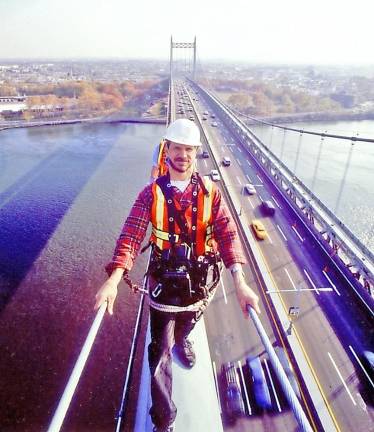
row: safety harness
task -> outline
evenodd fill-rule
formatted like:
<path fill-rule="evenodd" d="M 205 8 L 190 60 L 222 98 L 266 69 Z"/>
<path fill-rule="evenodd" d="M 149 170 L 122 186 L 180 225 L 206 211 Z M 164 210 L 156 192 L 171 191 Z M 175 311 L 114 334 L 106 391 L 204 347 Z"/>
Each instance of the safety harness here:
<path fill-rule="evenodd" d="M 220 279 L 221 268 L 219 254 L 213 248 L 211 220 L 212 195 L 212 189 L 208 189 L 199 175 L 195 172 L 190 179 L 193 185 L 191 205 L 183 210 L 179 202 L 174 199 L 172 186 L 169 173 L 157 179 L 156 183 L 164 197 L 167 210 L 167 233 L 153 224 L 151 240 L 152 244 L 152 253 L 151 262 L 147 273 L 158 283 L 150 293 L 150 305 L 155 309 L 166 312 L 179 312 L 204 310 L 213 297 L 217 285 Z M 174 290 L 178 298 L 178 290 L 190 290 L 190 299 L 194 303 L 181 305 L 175 304 L 168 304 L 168 291 Z M 199 187 L 204 195 L 204 210 L 200 209 L 202 201 L 199 197 Z M 190 211 L 191 227 L 190 231 L 185 212 Z M 210 284 L 207 280 L 208 270 L 212 270 Z M 166 292 L 164 298 L 160 294 L 162 290 Z M 206 205 L 205 199 L 209 199 L 210 205 Z M 154 218 L 161 216 L 157 213 Z M 157 245 L 162 245 L 162 249 Z"/>

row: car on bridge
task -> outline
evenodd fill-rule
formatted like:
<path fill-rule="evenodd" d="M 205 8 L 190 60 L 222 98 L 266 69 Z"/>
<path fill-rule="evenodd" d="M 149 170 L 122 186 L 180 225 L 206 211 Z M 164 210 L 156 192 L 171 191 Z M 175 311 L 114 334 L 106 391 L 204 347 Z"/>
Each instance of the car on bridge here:
<path fill-rule="evenodd" d="M 211 176 L 212 181 L 220 181 L 221 179 L 219 172 L 217 170 L 213 169 L 210 173 L 210 178 Z"/>
<path fill-rule="evenodd" d="M 222 365 L 222 375 L 224 387 L 223 398 L 224 403 L 223 405 L 224 411 L 227 416 L 227 419 L 232 422 L 237 418 L 245 415 L 245 408 L 241 391 L 238 377 L 235 365 L 233 362 L 229 362 Z"/>
<path fill-rule="evenodd" d="M 247 357 L 246 362 L 250 372 L 253 385 L 253 390 L 255 399 L 257 406 L 263 409 L 272 409 L 272 403 L 269 390 L 260 358 L 258 357 Z"/>
<path fill-rule="evenodd" d="M 275 207 L 271 200 L 266 200 L 261 203 L 261 208 L 264 214 L 271 216 L 273 216 L 275 212 Z"/>
<path fill-rule="evenodd" d="M 229 157 L 225 156 L 226 157 L 223 157 L 222 161 L 222 165 L 226 167 L 231 165 L 231 159 Z"/>
<path fill-rule="evenodd" d="M 267 238 L 267 233 L 265 228 L 263 224 L 260 220 L 256 219 L 253 219 L 251 223 L 253 231 L 254 231 L 255 235 L 259 240 L 263 240 Z"/>
<path fill-rule="evenodd" d="M 250 195 L 256 194 L 256 190 L 253 184 L 249 183 L 248 183 L 243 186 L 243 193 Z"/>
<path fill-rule="evenodd" d="M 361 362 L 364 373 L 360 371 L 361 389 L 363 398 L 365 402 L 374 407 L 374 393 L 373 389 L 374 375 L 374 353 L 371 351 L 365 350 L 360 357 Z"/>

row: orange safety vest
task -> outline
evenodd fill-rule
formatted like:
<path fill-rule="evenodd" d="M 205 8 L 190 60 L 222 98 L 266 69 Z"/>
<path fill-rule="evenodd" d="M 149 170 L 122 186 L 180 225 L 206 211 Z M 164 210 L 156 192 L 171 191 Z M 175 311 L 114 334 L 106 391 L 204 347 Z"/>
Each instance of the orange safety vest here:
<path fill-rule="evenodd" d="M 188 233 L 190 238 L 193 239 L 192 231 L 196 231 L 196 243 L 193 248 L 195 256 L 203 255 L 208 252 L 212 252 L 216 251 L 216 245 L 213 238 L 212 211 L 212 207 L 214 192 L 213 183 L 208 177 L 203 178 L 204 185 L 208 194 L 204 193 L 202 187 L 198 184 L 197 191 L 197 209 L 191 203 L 186 209 L 184 213 L 188 226 Z M 170 235 L 175 235 L 175 244 L 181 244 L 181 230 L 178 224 L 174 222 L 174 233 L 169 233 L 169 217 L 168 204 L 165 196 L 159 184 L 160 179 L 152 184 L 153 201 L 151 211 L 152 234 L 149 241 L 162 250 L 171 248 Z M 196 226 L 192 226 L 193 212 L 197 212 L 197 222 Z M 177 211 L 181 210 L 179 202 L 174 199 L 174 204 Z"/>
<path fill-rule="evenodd" d="M 166 162 L 166 142 L 167 141 L 163 140 L 160 143 L 159 148 L 159 152 L 157 161 L 158 165 L 158 177 L 162 176 L 166 174 L 168 170 L 168 166 Z"/>

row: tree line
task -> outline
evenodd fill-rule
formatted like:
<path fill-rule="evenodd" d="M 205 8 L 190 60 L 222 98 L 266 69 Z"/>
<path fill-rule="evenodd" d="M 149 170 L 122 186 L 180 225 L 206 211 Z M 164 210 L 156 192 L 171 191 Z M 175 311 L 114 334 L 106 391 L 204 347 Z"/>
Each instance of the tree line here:
<path fill-rule="evenodd" d="M 332 111 L 338 111 L 342 109 L 341 104 L 329 97 L 325 96 L 316 96 L 305 92 L 292 89 L 291 86 L 284 85 L 280 86 L 262 81 L 226 80 L 219 79 L 201 83 L 213 89 L 230 105 L 236 108 L 245 114 L 256 116 L 269 116 L 277 114 Z"/>
<path fill-rule="evenodd" d="M 159 82 L 155 80 L 147 80 L 139 82 L 130 81 L 116 82 L 74 81 L 66 81 L 58 83 L 21 83 L 17 84 L 5 83 L 0 86 L 0 96 L 8 96 L 27 95 L 26 101 L 28 109 L 36 112 L 44 106 L 59 107 L 67 115 L 71 114 L 98 115 L 109 114 L 123 109 L 126 104 L 147 94 L 147 92 Z M 30 114 L 26 115 L 30 119 Z"/>

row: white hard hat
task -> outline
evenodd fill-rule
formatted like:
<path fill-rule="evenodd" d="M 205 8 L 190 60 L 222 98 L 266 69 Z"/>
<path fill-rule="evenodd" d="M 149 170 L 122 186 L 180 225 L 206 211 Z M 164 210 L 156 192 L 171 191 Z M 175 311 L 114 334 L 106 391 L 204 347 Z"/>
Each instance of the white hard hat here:
<path fill-rule="evenodd" d="M 186 119 L 178 119 L 169 125 L 167 129 L 165 134 L 164 139 L 180 144 L 185 145 L 194 146 L 198 147 L 202 145 L 200 141 L 200 133 L 199 129 L 193 121 Z"/>

